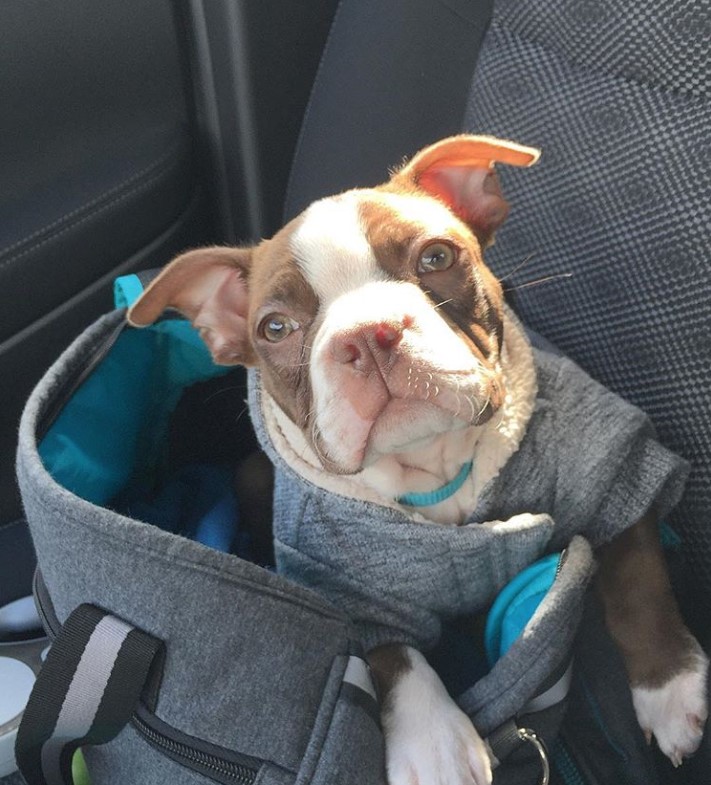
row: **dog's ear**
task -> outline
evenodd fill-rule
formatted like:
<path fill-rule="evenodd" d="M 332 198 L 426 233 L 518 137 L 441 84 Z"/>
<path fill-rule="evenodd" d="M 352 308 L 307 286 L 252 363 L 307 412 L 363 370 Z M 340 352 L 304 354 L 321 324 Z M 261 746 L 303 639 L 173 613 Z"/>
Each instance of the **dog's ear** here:
<path fill-rule="evenodd" d="M 538 160 L 541 151 L 511 142 L 487 136 L 459 135 L 442 140 L 422 150 L 392 176 L 391 183 L 400 187 L 421 189 L 445 202 L 450 209 L 472 228 L 484 246 L 490 242 L 496 229 L 502 224 L 508 213 L 508 204 L 502 194 L 494 166 L 497 162 L 517 166 L 530 166 Z"/>
<path fill-rule="evenodd" d="M 252 253 L 251 249 L 223 247 L 208 247 L 187 252 L 174 259 L 150 284 L 142 295 L 128 311 L 127 318 L 130 324 L 137 327 L 144 327 L 156 321 L 165 309 L 172 308 L 187 317 L 198 330 L 209 349 L 215 362 L 220 365 L 252 365 L 255 359 L 248 332 L 247 318 L 249 302 L 248 284 Z"/>

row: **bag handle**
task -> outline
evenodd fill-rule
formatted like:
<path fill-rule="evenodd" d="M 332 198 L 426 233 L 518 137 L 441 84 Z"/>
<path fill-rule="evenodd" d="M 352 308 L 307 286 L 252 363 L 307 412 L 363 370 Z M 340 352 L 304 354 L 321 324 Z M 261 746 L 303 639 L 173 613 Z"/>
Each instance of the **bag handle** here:
<path fill-rule="evenodd" d="M 131 718 L 147 687 L 151 689 L 150 703 L 154 702 L 163 662 L 164 642 L 93 605 L 83 604 L 76 608 L 66 621 L 51 647 L 33 689 L 18 732 L 15 751 L 18 767 L 29 785 L 72 785 L 71 763 L 74 752 L 81 746 L 107 743 L 116 737 Z"/>
<path fill-rule="evenodd" d="M 541 766 L 541 774 L 540 785 L 549 785 L 550 777 L 550 766 L 548 750 L 542 738 L 532 729 L 520 726 L 516 719 L 510 719 L 491 732 L 485 740 L 493 759 L 494 767 L 498 766 L 511 754 L 525 744 L 531 744 L 538 754 Z M 553 677 L 553 683 L 546 686 L 530 700 L 518 714 L 528 720 L 533 719 L 535 725 L 535 715 L 560 704 L 566 699 L 572 682 L 573 661 L 571 657 Z"/>

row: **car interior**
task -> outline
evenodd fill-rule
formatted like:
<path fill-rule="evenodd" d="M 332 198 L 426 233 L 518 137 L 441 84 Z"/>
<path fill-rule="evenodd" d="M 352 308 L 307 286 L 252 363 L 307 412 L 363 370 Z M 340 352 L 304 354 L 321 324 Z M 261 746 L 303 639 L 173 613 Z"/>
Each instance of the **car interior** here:
<path fill-rule="evenodd" d="M 18 423 L 28 395 L 53 361 L 91 322 L 112 309 L 114 280 L 121 276 L 161 267 L 182 250 L 213 244 L 247 244 L 268 237 L 315 199 L 352 187 L 378 184 L 395 167 L 431 141 L 466 130 L 503 136 L 544 149 L 533 186 L 522 186 L 518 173 L 501 178 L 512 205 L 511 217 L 492 253 L 494 272 L 508 281 L 507 299 L 524 321 L 598 379 L 649 412 L 663 442 L 691 461 L 693 468 L 684 505 L 672 523 L 684 544 L 685 561 L 673 576 L 684 613 L 706 651 L 711 643 L 711 541 L 707 512 L 711 496 L 709 223 L 708 114 L 708 39 L 711 16 L 707 4 L 678 0 L 671 20 L 665 21 L 664 2 L 651 0 L 634 9 L 622 2 L 502 0 L 252 0 L 64 0 L 25 0 L 0 6 L 0 501 L 0 648 L 43 636 L 30 606 L 36 560 L 16 481 L 15 460 Z M 711 745 L 708 731 L 700 751 L 677 770 L 659 755 L 658 782 L 694 785 L 711 783 Z M 215 434 L 213 409 L 191 425 L 200 450 L 218 449 L 226 434 Z M 0 755 L 0 783 L 19 785 L 24 781 Z M 0 735 L 10 719 L 0 682 Z M 633 229 L 619 202 L 641 217 Z M 252 439 L 244 421 L 231 437 Z M 646 170 L 663 171 L 663 187 Z M 665 55 L 654 58 L 655 34 Z M 608 785 L 603 779 L 585 779 L 584 785 Z"/>

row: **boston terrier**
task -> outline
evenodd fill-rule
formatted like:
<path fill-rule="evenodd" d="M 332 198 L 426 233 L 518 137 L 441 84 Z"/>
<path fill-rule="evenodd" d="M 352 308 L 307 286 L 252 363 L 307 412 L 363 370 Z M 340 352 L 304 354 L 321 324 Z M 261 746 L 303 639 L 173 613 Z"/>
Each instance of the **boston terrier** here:
<path fill-rule="evenodd" d="M 707 716 L 706 687 L 708 660 L 682 620 L 670 587 L 657 532 L 657 520 L 679 496 L 680 462 L 656 443 L 644 415 L 598 386 L 570 361 L 550 359 L 532 350 L 516 318 L 505 304 L 500 282 L 484 263 L 483 253 L 509 212 L 493 165 L 529 166 L 538 159 L 538 150 L 490 137 L 460 134 L 423 149 L 379 187 L 352 190 L 315 202 L 272 237 L 251 248 L 209 247 L 186 252 L 166 267 L 129 311 L 129 323 L 142 327 L 155 321 L 167 307 L 175 309 L 192 321 L 218 364 L 256 368 L 275 440 L 309 483 L 366 499 L 430 525 L 458 527 L 523 513 L 546 513 L 563 536 L 582 532 L 596 546 L 600 564 L 596 580 L 610 632 L 622 651 L 641 728 L 677 766 L 699 746 Z M 488 750 L 467 716 L 458 708 L 421 652 L 402 637 L 373 636 L 368 657 L 381 697 L 389 785 L 490 784 L 492 776 Z M 349 531 L 343 531 L 338 547 L 348 549 Z"/>

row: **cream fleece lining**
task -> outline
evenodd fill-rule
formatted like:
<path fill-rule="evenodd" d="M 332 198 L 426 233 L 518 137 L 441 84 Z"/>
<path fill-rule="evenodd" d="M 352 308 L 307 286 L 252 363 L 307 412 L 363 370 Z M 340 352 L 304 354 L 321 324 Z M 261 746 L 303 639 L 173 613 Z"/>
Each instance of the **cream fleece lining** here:
<path fill-rule="evenodd" d="M 472 478 L 468 491 L 471 495 L 471 509 L 473 510 L 485 486 L 498 475 L 505 464 L 518 448 L 524 435 L 534 408 L 537 391 L 536 373 L 531 345 L 518 319 L 509 308 L 505 307 L 504 320 L 504 342 L 501 360 L 506 392 L 503 404 L 495 417 L 482 427 L 474 447 Z M 269 394 L 262 388 L 261 393 L 263 422 L 276 450 L 290 467 L 307 481 L 323 489 L 346 497 L 359 499 L 399 510 L 418 520 L 427 521 L 426 517 L 400 505 L 392 499 L 384 497 L 365 483 L 360 475 L 336 475 L 324 471 L 314 451 L 297 426 L 287 417 Z"/>

